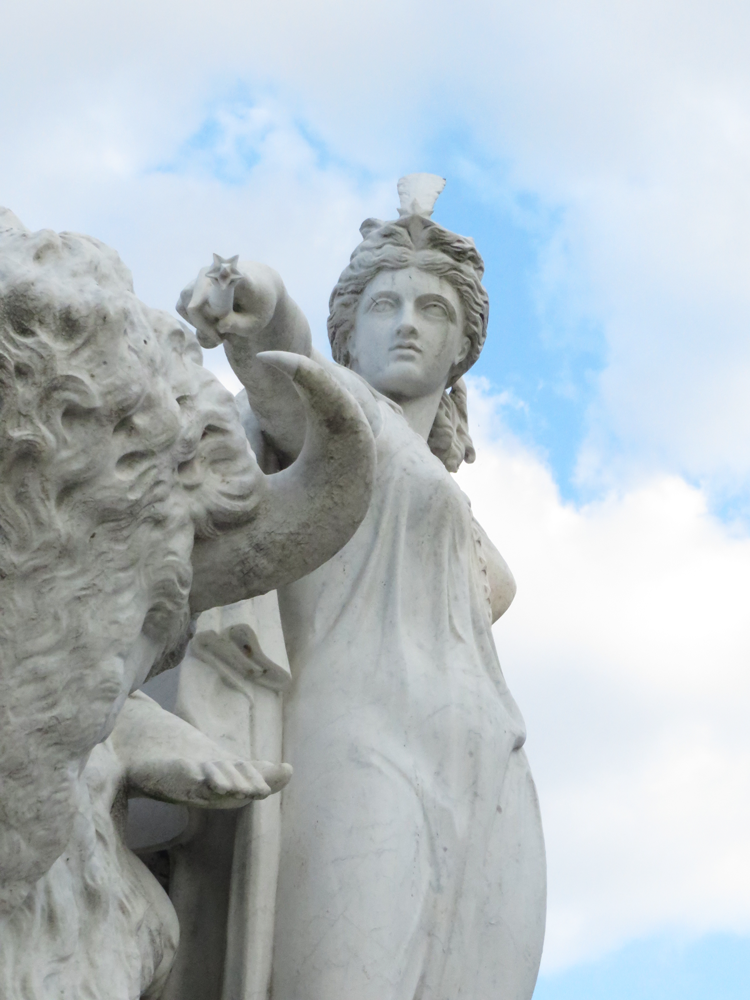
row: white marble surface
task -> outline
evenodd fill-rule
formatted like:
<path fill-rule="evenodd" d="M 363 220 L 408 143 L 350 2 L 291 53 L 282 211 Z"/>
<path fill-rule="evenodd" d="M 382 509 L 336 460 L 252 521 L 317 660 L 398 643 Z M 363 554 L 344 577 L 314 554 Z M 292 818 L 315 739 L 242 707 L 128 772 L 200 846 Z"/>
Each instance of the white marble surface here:
<path fill-rule="evenodd" d="M 282 466 L 298 454 L 304 439 L 304 412 L 283 381 L 268 378 L 257 359 L 261 351 L 280 348 L 315 357 L 356 396 L 376 436 L 377 466 L 372 503 L 362 524 L 349 542 L 321 568 L 279 590 L 280 609 L 293 680 L 284 706 L 284 754 L 296 771 L 282 798 L 281 853 L 271 996 L 279 1000 L 529 1000 L 540 962 L 545 916 L 545 857 L 537 797 L 524 753 L 524 723 L 504 681 L 490 626 L 507 608 L 516 590 L 509 569 L 475 519 L 449 472 L 474 459 L 463 374 L 478 357 L 486 334 L 488 302 L 480 281 L 484 267 L 472 242 L 434 225 L 429 217 L 444 181 L 426 174 L 399 181 L 399 219 L 391 224 L 369 219 L 362 226 L 363 240 L 332 294 L 329 333 L 336 366 L 312 351 L 308 325 L 276 274 L 261 264 L 219 258 L 183 291 L 178 307 L 207 346 L 223 342 L 230 362 L 246 388 L 250 409 L 245 420 L 264 462 Z M 215 276 L 224 276 L 223 294 L 216 289 Z"/>
<path fill-rule="evenodd" d="M 167 314 L 151 311 L 134 297 L 130 275 L 114 252 L 87 236 L 27 231 L 11 213 L 1 210 L 0 226 L 0 996 L 9 1000 L 93 996 L 127 1000 L 160 994 L 178 942 L 175 913 L 164 891 L 122 841 L 127 795 L 139 794 L 196 807 L 235 808 L 283 787 L 290 770 L 279 763 L 251 763 L 252 746 L 222 745 L 137 691 L 147 676 L 180 661 L 189 635 L 191 613 L 261 594 L 312 570 L 348 540 L 365 514 L 371 491 L 374 446 L 370 429 L 353 399 L 313 361 L 292 355 L 266 356 L 265 365 L 291 386 L 305 412 L 308 432 L 299 458 L 280 475 L 264 476 L 249 448 L 233 398 L 204 367 L 193 334 Z"/>

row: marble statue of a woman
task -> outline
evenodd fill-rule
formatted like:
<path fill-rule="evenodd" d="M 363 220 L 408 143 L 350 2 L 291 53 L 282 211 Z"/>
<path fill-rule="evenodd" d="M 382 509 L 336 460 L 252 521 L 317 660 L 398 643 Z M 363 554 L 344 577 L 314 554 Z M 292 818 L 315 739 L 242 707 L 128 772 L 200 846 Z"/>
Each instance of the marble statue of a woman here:
<path fill-rule="evenodd" d="M 545 915 L 545 858 L 537 798 L 524 751 L 524 723 L 501 674 L 490 626 L 508 607 L 516 588 L 509 570 L 478 524 L 450 473 L 472 457 L 462 376 L 479 356 L 487 330 L 488 299 L 481 282 L 483 263 L 472 241 L 443 229 L 429 218 L 443 181 L 425 174 L 400 181 L 401 213 L 397 222 L 365 221 L 361 241 L 331 294 L 328 327 L 335 365 L 327 365 L 358 399 L 377 437 L 377 468 L 373 498 L 364 521 L 349 542 L 323 566 L 279 591 L 280 608 L 294 681 L 285 703 L 284 757 L 294 765 L 295 777 L 284 793 L 272 995 L 276 1000 L 526 1000 L 532 995 L 540 959 Z M 206 270 L 184 291 L 178 307 L 207 347 L 223 340 L 229 359 L 247 391 L 253 425 L 266 461 L 285 467 L 304 445 L 305 419 L 298 399 L 284 381 L 256 362 L 256 353 L 270 348 L 314 356 L 307 323 L 275 273 L 261 265 L 217 261 L 233 291 L 222 309 L 210 302 L 214 283 Z"/>

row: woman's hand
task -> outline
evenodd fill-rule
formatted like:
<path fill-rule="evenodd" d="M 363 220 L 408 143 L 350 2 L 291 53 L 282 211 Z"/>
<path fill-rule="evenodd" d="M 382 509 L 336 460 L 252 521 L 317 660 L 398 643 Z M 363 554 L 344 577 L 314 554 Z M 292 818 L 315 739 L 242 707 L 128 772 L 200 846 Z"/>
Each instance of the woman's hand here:
<path fill-rule="evenodd" d="M 184 289 L 177 304 L 177 312 L 195 327 L 200 345 L 209 349 L 223 343 L 228 361 L 246 390 L 249 403 L 266 441 L 282 467 L 297 457 L 304 441 L 306 424 L 305 410 L 288 377 L 256 358 L 263 351 L 285 351 L 309 357 L 312 349 L 310 329 L 305 316 L 288 294 L 280 276 L 264 264 L 227 259 L 214 255 L 213 266 L 201 269 L 195 280 Z"/>
<path fill-rule="evenodd" d="M 214 756 L 206 760 L 175 756 L 155 759 L 144 766 L 127 771 L 131 789 L 151 798 L 184 805 L 213 808 L 236 808 L 256 799 L 262 799 L 284 787 L 293 773 L 290 765 L 234 759 L 227 754 L 217 755 L 218 748 L 214 747 Z"/>
<path fill-rule="evenodd" d="M 255 798 L 263 798 L 285 786 L 292 774 L 290 765 L 243 759 L 224 748 L 184 720 L 165 710 L 141 691 L 136 691 L 127 698 L 112 733 L 111 745 L 120 763 L 131 793 L 176 803 L 215 808 L 236 808 Z"/>
<path fill-rule="evenodd" d="M 284 333 L 279 330 L 272 330 L 280 303 L 288 297 L 279 274 L 264 264 L 253 262 L 238 263 L 238 257 L 225 259 L 215 254 L 213 266 L 201 269 L 197 277 L 183 289 L 176 307 L 179 314 L 196 328 L 198 339 L 204 348 L 213 348 L 225 339 L 245 338 L 260 339 L 254 350 L 277 349 L 291 349 L 285 345 L 269 341 L 269 335 Z"/>

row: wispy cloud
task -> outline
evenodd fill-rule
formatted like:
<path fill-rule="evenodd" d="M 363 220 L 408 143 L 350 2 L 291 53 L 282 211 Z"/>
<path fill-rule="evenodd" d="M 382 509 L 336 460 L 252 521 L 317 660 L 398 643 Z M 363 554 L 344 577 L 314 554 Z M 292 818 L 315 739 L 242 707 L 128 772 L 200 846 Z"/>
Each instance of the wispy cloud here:
<path fill-rule="evenodd" d="M 502 402 L 473 384 L 470 400 L 479 460 L 458 474 L 476 513 L 515 571 L 520 589 L 514 605 L 496 627 L 496 638 L 507 679 L 525 714 L 529 732 L 528 751 L 539 786 L 546 828 L 550 871 L 549 928 L 545 959 L 547 969 L 574 964 L 651 932 L 669 930 L 750 932 L 750 856 L 747 832 L 750 827 L 750 738 L 744 717 L 750 698 L 750 622 L 745 609 L 750 586 L 750 538 L 733 532 L 708 512 L 704 495 L 677 477 L 658 474 L 634 488 L 616 492 L 581 507 L 563 501 L 546 465 L 503 429 Z"/>
<path fill-rule="evenodd" d="M 64 5 L 34 0 L 7 11 L 6 37 L 14 38 L 0 70 L 7 99 L 1 109 L 4 197 L 35 226 L 75 218 L 127 250 L 132 219 L 170 256 L 189 228 L 158 211 L 147 217 L 144 171 L 168 167 L 172 190 L 190 175 L 192 203 L 214 201 L 214 216 L 230 210 L 226 187 L 257 187 L 264 168 L 282 163 L 363 191 L 418 165 L 439 136 L 464 135 L 469 141 L 455 146 L 454 163 L 517 206 L 528 196 L 558 212 L 558 225 L 542 253 L 535 291 L 551 337 L 606 338 L 605 367 L 596 366 L 589 424 L 578 480 L 591 488 L 664 467 L 716 486 L 717 503 L 750 487 L 746 387 L 750 373 L 750 285 L 750 202 L 746 183 L 750 154 L 750 15 L 729 0 L 687 5 L 548 0 L 522 5 L 475 0 L 459 9 L 447 1 L 289 4 L 273 7 L 231 0 L 210 16 L 196 4 L 138 0 L 123 11 L 86 0 Z M 584 383 L 562 379 L 557 389 L 568 396 Z M 289 212 L 271 222 L 280 243 Z M 294 244 L 299 230 L 292 224 L 285 243 Z M 142 258 L 129 255 L 137 274 Z"/>

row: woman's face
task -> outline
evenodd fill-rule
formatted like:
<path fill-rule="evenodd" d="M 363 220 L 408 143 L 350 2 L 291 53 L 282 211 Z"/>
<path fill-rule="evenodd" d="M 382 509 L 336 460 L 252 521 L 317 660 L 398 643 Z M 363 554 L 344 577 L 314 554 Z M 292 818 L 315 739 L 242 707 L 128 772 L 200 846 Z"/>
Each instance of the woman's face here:
<path fill-rule="evenodd" d="M 361 295 L 348 345 L 351 368 L 366 379 L 375 389 L 397 402 L 422 398 L 444 390 L 453 367 L 467 356 L 470 344 L 464 333 L 464 312 L 458 293 L 446 279 L 412 266 L 404 269 L 380 271 L 368 284 Z"/>

